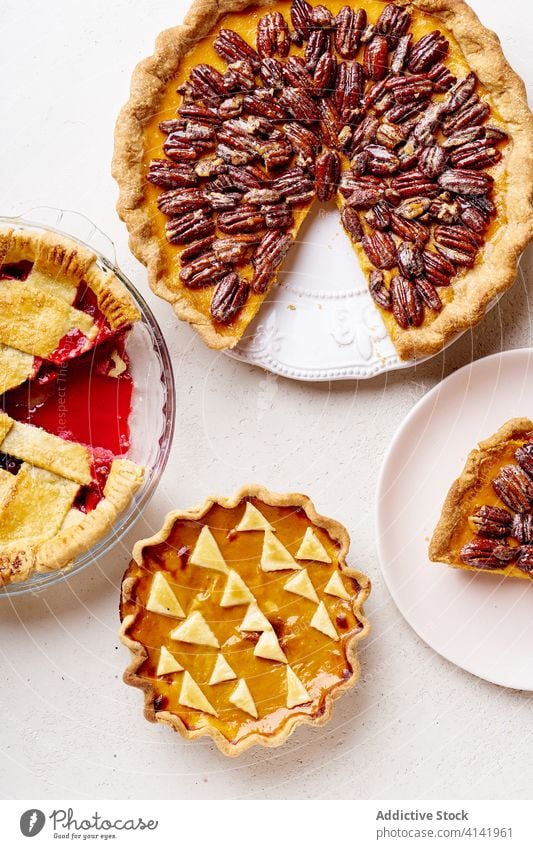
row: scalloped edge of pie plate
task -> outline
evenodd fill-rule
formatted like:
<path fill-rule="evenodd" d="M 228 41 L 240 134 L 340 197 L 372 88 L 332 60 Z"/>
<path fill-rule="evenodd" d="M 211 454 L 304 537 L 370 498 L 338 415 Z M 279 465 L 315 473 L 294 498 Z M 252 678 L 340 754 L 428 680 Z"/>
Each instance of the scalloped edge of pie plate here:
<path fill-rule="evenodd" d="M 301 381 L 328 381 L 370 379 L 384 373 L 411 368 L 429 360 L 456 342 L 467 330 L 461 331 L 435 354 L 414 360 L 401 360 L 389 337 L 379 311 L 372 301 L 365 278 L 352 247 L 338 222 L 338 210 L 331 208 L 313 211 L 303 227 L 295 249 L 285 260 L 278 284 L 263 305 L 259 315 L 251 324 L 243 340 L 234 349 L 225 349 L 223 353 L 233 359 L 263 368 L 277 375 Z M 488 306 L 485 315 L 496 305 L 502 295 L 498 295 Z M 352 288 L 345 288 L 348 280 L 353 280 Z M 312 248 L 300 249 L 302 243 Z"/>
<path fill-rule="evenodd" d="M 141 443 L 140 434 L 146 430 L 139 421 L 139 438 L 132 438 L 132 450 L 127 456 L 145 466 L 147 470 L 144 482 L 126 509 L 120 515 L 112 528 L 90 549 L 64 569 L 43 573 L 35 573 L 25 581 L 12 583 L 0 588 L 0 598 L 9 598 L 29 593 L 35 594 L 60 581 L 70 578 L 109 552 L 131 528 L 153 496 L 169 457 L 174 432 L 176 403 L 174 375 L 169 351 L 161 329 L 152 311 L 141 294 L 116 264 L 115 244 L 87 217 L 75 211 L 39 206 L 19 216 L 0 216 L 0 224 L 51 232 L 69 238 L 95 254 L 99 263 L 118 277 L 133 298 L 141 314 L 141 319 L 136 326 L 140 329 L 129 349 L 133 372 L 135 372 L 135 355 L 132 350 L 132 344 L 140 351 L 151 352 L 154 366 L 159 370 L 159 383 L 151 379 L 137 388 L 138 397 L 142 397 L 145 410 L 142 420 L 145 426 L 148 417 L 152 420 L 158 411 L 157 431 L 149 442 L 149 455 L 137 456 L 136 448 L 148 442 Z M 152 386 L 157 386 L 158 395 L 149 393 Z M 135 418 L 135 393 L 131 416 Z M 137 384 L 134 376 L 134 391 Z M 146 404 L 150 407 L 148 415 Z"/>

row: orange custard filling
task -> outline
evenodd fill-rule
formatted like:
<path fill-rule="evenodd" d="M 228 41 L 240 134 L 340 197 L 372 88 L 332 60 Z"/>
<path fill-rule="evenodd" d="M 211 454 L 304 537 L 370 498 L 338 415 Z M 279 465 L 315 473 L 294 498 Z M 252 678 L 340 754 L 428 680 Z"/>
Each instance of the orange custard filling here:
<path fill-rule="evenodd" d="M 368 593 L 368 583 L 342 563 L 342 541 L 311 521 L 300 506 L 272 506 L 253 496 L 229 508 L 216 503 L 199 519 L 176 518 L 165 540 L 144 546 L 138 563 L 133 560 L 126 574 L 121 612 L 127 639 L 143 647 L 143 659 L 136 668 L 137 686 L 148 688 L 155 715 L 177 717 L 189 732 L 210 726 L 231 743 L 238 743 L 253 734 L 268 738 L 296 716 L 318 718 L 325 710 L 326 699 L 358 673 L 349 643 L 365 628 L 359 606 Z"/>

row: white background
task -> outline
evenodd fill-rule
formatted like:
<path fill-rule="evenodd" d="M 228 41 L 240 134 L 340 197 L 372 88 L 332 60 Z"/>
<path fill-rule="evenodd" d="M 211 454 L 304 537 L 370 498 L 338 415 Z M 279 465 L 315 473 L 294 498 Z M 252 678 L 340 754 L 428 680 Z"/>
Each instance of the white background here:
<path fill-rule="evenodd" d="M 440 356 L 414 370 L 359 383 L 304 385 L 276 378 L 207 350 L 187 327 L 177 324 L 169 307 L 148 293 L 145 271 L 128 252 L 126 233 L 114 210 L 117 191 L 110 174 L 114 118 L 126 98 L 133 64 L 150 53 L 158 31 L 176 24 L 188 5 L 178 0 L 3 1 L 0 64 L 2 96 L 1 214 L 18 214 L 40 204 L 80 210 L 91 218 L 114 240 L 120 265 L 149 300 L 171 347 L 176 372 L 178 416 L 174 448 L 164 479 L 142 522 L 116 550 L 93 567 L 37 597 L 0 602 L 1 792 L 11 798 L 499 798 L 528 798 L 533 780 L 531 694 L 501 690 L 453 667 L 424 645 L 404 622 L 387 593 L 380 574 L 373 537 L 373 497 L 381 459 L 394 430 L 415 401 L 445 375 L 477 356 L 532 343 L 526 285 L 532 253 L 522 259 L 523 276 L 481 325 Z M 339 702 L 332 720 L 323 730 L 299 729 L 280 751 L 255 750 L 228 762 L 206 741 L 190 743 L 142 719 L 141 693 L 122 685 L 121 675 L 129 654 L 117 641 L 119 584 L 134 540 L 157 528 L 169 508 L 192 506 L 212 491 L 230 492 L 249 480 L 280 490 L 302 490 L 313 497 L 320 511 L 342 520 L 352 535 L 351 561 L 369 573 L 375 589 L 368 606 L 374 629 L 363 650 L 363 677 L 359 686 Z M 512 64 L 531 84 L 531 13 L 525 0 L 502 5 L 500 0 L 471 0 L 486 25 L 497 30 Z"/>

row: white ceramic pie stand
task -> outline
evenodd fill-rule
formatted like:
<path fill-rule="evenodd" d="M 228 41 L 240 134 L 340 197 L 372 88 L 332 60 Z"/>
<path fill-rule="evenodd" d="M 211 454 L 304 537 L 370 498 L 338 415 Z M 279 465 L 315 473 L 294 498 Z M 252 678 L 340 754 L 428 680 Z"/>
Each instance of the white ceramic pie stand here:
<path fill-rule="evenodd" d="M 418 402 L 400 426 L 389 447 L 382 466 L 377 491 L 377 518 L 376 537 L 382 570 L 388 587 L 402 614 L 420 637 L 444 657 L 475 675 L 505 687 L 533 691 L 533 582 L 483 573 L 469 572 L 429 562 L 427 548 L 448 490 L 463 468 L 467 455 L 479 442 L 495 433 L 508 419 L 519 416 L 533 418 L 533 349 L 520 349 L 490 356 L 463 367 L 436 386 Z"/>

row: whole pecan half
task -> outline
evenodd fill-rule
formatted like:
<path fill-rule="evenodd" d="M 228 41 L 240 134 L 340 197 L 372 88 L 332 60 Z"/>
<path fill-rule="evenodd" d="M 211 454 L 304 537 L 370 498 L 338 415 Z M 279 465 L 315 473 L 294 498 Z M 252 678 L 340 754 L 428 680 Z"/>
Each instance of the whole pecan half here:
<path fill-rule="evenodd" d="M 389 311 L 392 309 L 392 299 L 390 291 L 385 284 L 383 272 L 374 270 L 370 273 L 369 282 L 369 290 L 372 298 L 377 305 L 382 309 Z"/>
<path fill-rule="evenodd" d="M 451 153 L 450 158 L 454 168 L 478 170 L 491 167 L 497 163 L 501 158 L 501 152 L 495 147 L 484 141 L 476 141 L 462 145 L 454 149 Z"/>
<path fill-rule="evenodd" d="M 291 234 L 274 230 L 267 233 L 260 242 L 252 258 L 254 273 L 251 285 L 254 292 L 259 293 L 264 293 L 273 280 L 277 270 L 293 243 L 293 238 Z"/>
<path fill-rule="evenodd" d="M 341 164 L 339 154 L 335 151 L 325 149 L 316 160 L 315 171 L 315 185 L 317 198 L 321 202 L 327 202 L 332 198 L 337 189 L 340 177 L 340 172 Z"/>
<path fill-rule="evenodd" d="M 219 214 L 218 219 L 218 226 L 221 231 L 226 233 L 233 234 L 253 233 L 259 231 L 265 227 L 265 218 L 264 214 L 258 207 L 251 204 L 243 204 L 236 209 Z"/>
<path fill-rule="evenodd" d="M 457 82 L 457 78 L 452 73 L 447 66 L 441 63 L 436 63 L 428 72 L 428 77 L 431 81 L 433 83 L 434 91 L 438 93 L 443 93 L 449 91 L 452 86 Z"/>
<path fill-rule="evenodd" d="M 413 73 L 419 73 L 429 70 L 434 64 L 442 62 L 448 53 L 449 43 L 443 35 L 437 29 L 423 37 L 413 45 L 409 55 L 408 66 L 409 70 Z"/>
<path fill-rule="evenodd" d="M 203 254 L 209 252 L 215 240 L 215 236 L 209 236 L 189 243 L 181 252 L 180 255 L 180 263 L 182 267 Z"/>
<path fill-rule="evenodd" d="M 477 82 L 477 78 L 474 72 L 470 72 L 466 77 L 458 81 L 450 90 L 444 101 L 445 111 L 448 114 L 455 112 L 462 108 L 472 95 L 475 90 Z"/>
<path fill-rule="evenodd" d="M 422 324 L 424 317 L 424 308 L 422 302 L 414 284 L 402 275 L 397 275 L 392 278 L 390 288 L 392 300 L 392 311 L 395 319 L 399 326 L 404 329 L 411 327 L 417 327 Z"/>
<path fill-rule="evenodd" d="M 239 278 L 235 272 L 231 272 L 219 282 L 213 295 L 210 308 L 210 312 L 213 318 L 220 323 L 227 324 L 231 323 L 248 299 L 250 289 L 249 284 Z"/>
<path fill-rule="evenodd" d="M 450 260 L 442 256 L 431 251 L 423 251 L 423 259 L 426 278 L 436 286 L 448 286 L 452 277 L 455 275 L 456 271 L 455 267 Z"/>
<path fill-rule="evenodd" d="M 365 45 L 363 64 L 365 75 L 369 78 L 377 81 L 381 80 L 386 76 L 388 64 L 388 48 L 387 39 L 380 35 L 375 35 L 370 42 Z"/>
<path fill-rule="evenodd" d="M 279 119 L 283 110 L 279 102 L 268 90 L 258 89 L 252 93 L 245 94 L 243 103 L 246 110 L 249 114 L 261 116 L 273 119 Z"/>
<path fill-rule="evenodd" d="M 228 269 L 221 264 L 214 253 L 207 253 L 200 256 L 183 267 L 179 274 L 180 280 L 189 288 L 200 288 L 213 285 L 228 273 Z"/>
<path fill-rule="evenodd" d="M 205 210 L 196 210 L 196 211 L 183 215 L 178 218 L 172 218 L 166 223 L 165 230 L 167 240 L 172 243 L 179 244 L 186 244 L 213 234 L 215 230 L 215 224 L 210 215 L 206 214 Z"/>
<path fill-rule="evenodd" d="M 517 513 L 527 511 L 530 507 L 533 500 L 533 482 L 519 466 L 510 464 L 503 467 L 493 481 L 492 485 L 496 493 L 505 504 Z"/>
<path fill-rule="evenodd" d="M 316 155 L 320 147 L 320 141 L 315 133 L 311 130 L 295 122 L 282 125 L 282 129 L 291 145 L 293 150 L 297 155 L 297 162 L 298 166 L 303 166 L 310 165 L 315 162 Z"/>
<path fill-rule="evenodd" d="M 223 77 L 226 90 L 229 93 L 241 94 L 246 91 L 252 91 L 255 87 L 255 73 L 251 62 L 246 59 L 242 59 L 228 65 Z M 219 114 L 227 116 L 228 111 L 237 111 L 242 104 L 242 101 L 233 101 L 230 105 L 226 99 L 219 107 Z"/>
<path fill-rule="evenodd" d="M 246 239 L 228 238 L 215 239 L 212 243 L 212 250 L 219 262 L 226 265 L 236 264 L 244 261 L 250 248 L 250 244 Z"/>
<path fill-rule="evenodd" d="M 250 62 L 254 71 L 258 71 L 261 61 L 257 52 L 236 32 L 227 28 L 221 29 L 213 44 L 213 46 L 218 55 L 229 64 L 242 60 L 246 60 Z"/>
<path fill-rule="evenodd" d="M 415 283 L 415 287 L 423 303 L 429 308 L 437 312 L 441 311 L 443 307 L 441 299 L 434 285 L 424 277 L 417 277 L 414 282 Z"/>
<path fill-rule="evenodd" d="M 147 180 L 156 185 L 163 188 L 194 187 L 198 182 L 198 176 L 190 165 L 181 163 L 177 163 L 171 162 L 165 159 L 155 159 L 151 161 L 147 175 Z"/>
<path fill-rule="evenodd" d="M 511 528 L 513 524 L 513 517 L 505 510 L 497 507 L 484 505 L 479 508 L 473 515 L 469 517 L 469 524 L 476 533 L 483 537 L 500 538 L 511 535 Z"/>
<path fill-rule="evenodd" d="M 529 512 L 516 513 L 512 521 L 512 530 L 507 529 L 505 536 L 506 535 L 511 534 L 516 540 L 522 544 L 529 544 L 533 543 L 533 513 Z"/>
<path fill-rule="evenodd" d="M 358 214 L 354 208 L 344 206 L 341 212 L 341 219 L 343 226 L 354 242 L 360 243 L 363 237 L 363 231 Z"/>
<path fill-rule="evenodd" d="M 446 150 L 441 146 L 436 143 L 425 148 L 420 155 L 418 166 L 421 172 L 431 179 L 438 177 L 446 168 L 448 158 Z"/>
<path fill-rule="evenodd" d="M 411 279 L 423 276 L 425 268 L 423 263 L 422 252 L 411 242 L 405 241 L 400 243 L 397 249 L 397 263 L 402 275 Z"/>
<path fill-rule="evenodd" d="M 324 53 L 317 62 L 313 77 L 313 83 L 314 89 L 317 95 L 325 96 L 331 94 L 334 90 L 335 81 L 338 67 L 336 59 L 328 53 Z"/>
<path fill-rule="evenodd" d="M 441 174 L 438 179 L 438 184 L 442 189 L 463 195 L 474 196 L 482 196 L 488 194 L 492 189 L 494 182 L 493 178 L 489 174 L 479 173 L 475 170 L 457 169 L 450 169 Z"/>
<path fill-rule="evenodd" d="M 480 569 L 493 569 L 504 568 L 516 557 L 516 551 L 494 539 L 479 537 L 466 544 L 461 551 L 461 558 L 465 564 Z"/>
<path fill-rule="evenodd" d="M 318 118 L 317 104 L 312 98 L 304 89 L 293 87 L 285 87 L 281 93 L 278 102 L 281 106 L 283 110 L 295 119 L 304 123 L 314 123 Z"/>
<path fill-rule="evenodd" d="M 292 208 L 285 203 L 279 203 L 277 204 L 267 205 L 262 207 L 265 217 L 265 223 L 268 230 L 286 230 L 292 227 L 294 223 Z"/>
<path fill-rule="evenodd" d="M 395 210 L 396 214 L 407 220 L 411 220 L 416 219 L 425 214 L 430 207 L 432 202 L 429 198 L 421 197 L 413 197 L 402 202 Z"/>
<path fill-rule="evenodd" d="M 196 121 L 200 123 L 214 125 L 216 126 L 220 124 L 220 118 L 217 109 L 194 103 L 184 103 L 177 109 L 178 113 L 183 119 Z M 173 121 L 160 123 L 160 128 L 166 124 L 172 124 Z"/>
<path fill-rule="evenodd" d="M 429 241 L 430 235 L 430 230 L 415 220 L 408 220 L 397 214 L 396 210 L 390 213 L 390 226 L 393 233 L 400 238 L 406 241 L 411 242 L 418 247 L 423 247 Z"/>
<path fill-rule="evenodd" d="M 367 20 L 367 15 L 365 9 L 360 9 L 355 11 L 349 6 L 344 6 L 339 12 L 335 19 L 336 27 L 334 42 L 337 53 L 344 59 L 350 60 L 354 59 L 357 52 L 362 34 L 366 26 Z"/>
<path fill-rule="evenodd" d="M 306 203 L 313 199 L 315 193 L 313 181 L 308 172 L 298 166 L 296 166 L 286 171 L 272 182 L 273 189 L 279 192 L 288 203 L 296 205 Z"/>
<path fill-rule="evenodd" d="M 367 166 L 368 171 L 373 174 L 379 176 L 386 175 L 390 175 L 394 173 L 398 170 L 400 163 L 399 158 L 387 148 L 383 146 L 375 144 L 369 144 L 364 150 L 368 157 Z"/>
<path fill-rule="evenodd" d="M 462 129 L 466 129 L 483 124 L 490 114 L 490 108 L 488 103 L 479 100 L 478 95 L 474 95 L 459 112 L 455 113 L 447 118 L 442 123 L 442 132 L 447 136 L 456 133 Z"/>
<path fill-rule="evenodd" d="M 391 219 L 391 208 L 388 203 L 384 201 L 380 201 L 365 214 L 365 219 L 370 226 L 375 230 L 386 230 L 390 227 Z"/>
<path fill-rule="evenodd" d="M 167 191 L 162 193 L 158 198 L 157 204 L 159 209 L 165 214 L 169 216 L 174 216 L 200 209 L 206 209 L 210 207 L 210 201 L 202 189 L 196 188 L 186 188 Z"/>
<path fill-rule="evenodd" d="M 398 40 L 406 34 L 409 28 L 411 20 L 411 16 L 410 12 L 397 6 L 396 4 L 390 3 L 384 8 L 379 17 L 376 24 L 376 31 L 382 35 L 386 36 L 391 46 L 397 43 Z"/>
<path fill-rule="evenodd" d="M 290 14 L 292 23 L 295 30 L 299 35 L 301 39 L 307 39 L 309 36 L 312 23 L 311 18 L 311 10 L 312 8 L 306 0 L 293 0 L 291 7 Z"/>
<path fill-rule="evenodd" d="M 410 50 L 412 38 L 412 34 L 406 34 L 398 39 L 396 48 L 393 55 L 390 67 L 392 74 L 399 74 L 404 69 Z"/>
<path fill-rule="evenodd" d="M 288 26 L 282 14 L 278 11 L 264 15 L 258 22 L 256 43 L 257 51 L 262 58 L 270 58 L 277 54 L 282 57 L 286 57 L 290 49 L 290 38 Z"/>
<path fill-rule="evenodd" d="M 313 73 L 321 56 L 329 51 L 330 43 L 330 38 L 329 33 L 322 29 L 313 29 L 310 34 L 305 50 L 305 61 L 307 70 L 311 73 Z"/>
<path fill-rule="evenodd" d="M 396 190 L 401 198 L 417 197 L 418 196 L 431 198 L 438 193 L 438 186 L 433 182 L 421 171 L 417 170 L 413 170 L 394 178 L 391 183 L 392 188 Z"/>
<path fill-rule="evenodd" d="M 259 74 L 265 88 L 280 90 L 283 86 L 283 65 L 275 58 L 270 57 L 264 59 L 261 63 Z"/>
<path fill-rule="evenodd" d="M 390 269 L 396 265 L 396 247 L 393 239 L 387 232 L 376 231 L 363 237 L 362 241 L 362 245 L 371 263 L 378 269 Z"/>
<path fill-rule="evenodd" d="M 202 63 L 193 68 L 190 75 L 190 81 L 194 92 L 197 97 L 203 99 L 208 105 L 210 101 L 219 102 L 227 94 L 223 77 L 215 68 L 208 64 Z"/>
<path fill-rule="evenodd" d="M 337 147 L 339 143 L 339 133 L 341 129 L 341 122 L 337 111 L 333 102 L 329 99 L 321 99 L 318 103 L 320 136 L 325 145 L 329 147 Z"/>

